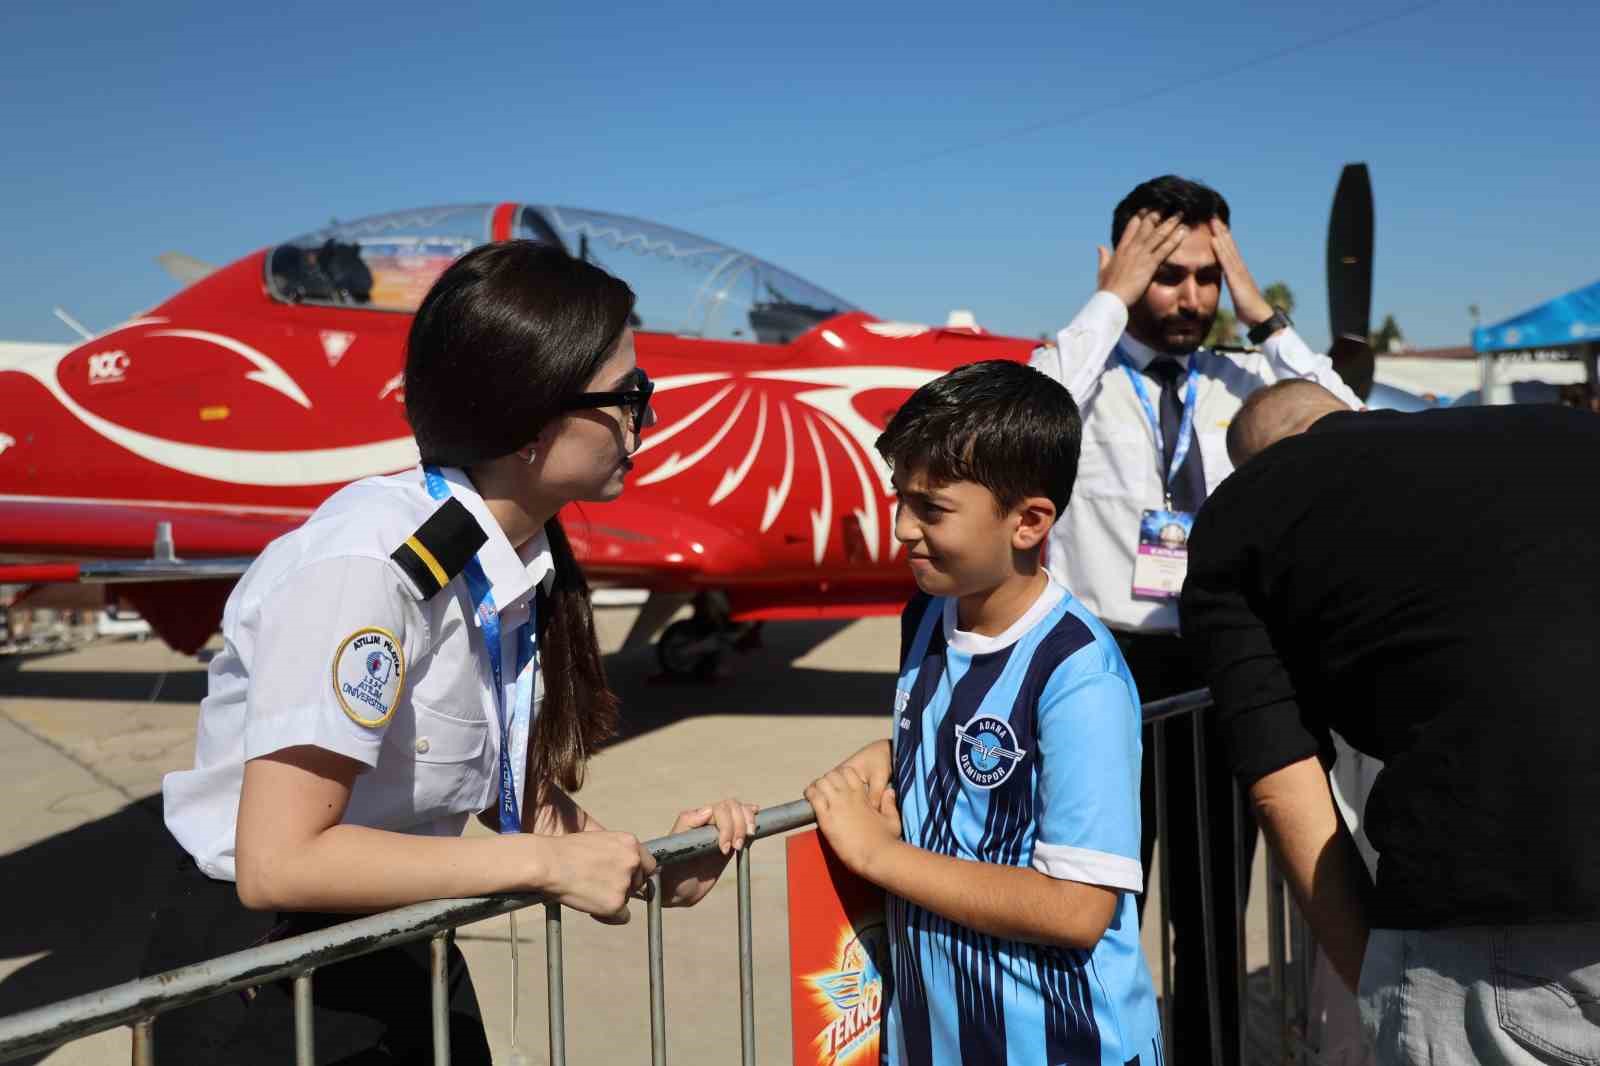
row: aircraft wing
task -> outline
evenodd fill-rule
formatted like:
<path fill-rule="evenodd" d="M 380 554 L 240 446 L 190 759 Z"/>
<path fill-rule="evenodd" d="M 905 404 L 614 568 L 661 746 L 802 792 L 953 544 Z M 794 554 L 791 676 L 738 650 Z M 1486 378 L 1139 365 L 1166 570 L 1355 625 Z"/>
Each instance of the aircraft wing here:
<path fill-rule="evenodd" d="M 190 504 L 179 510 L 161 504 L 16 496 L 0 500 L 0 555 L 83 559 L 120 567 L 141 559 L 174 565 L 173 553 L 197 564 L 206 559 L 222 556 L 255 556 L 274 538 L 302 523 L 305 513 L 266 514 L 221 507 L 203 509 Z M 51 580 L 16 576 L 18 571 L 44 564 L 0 565 L 0 582 Z M 88 562 L 56 565 L 91 566 Z M 80 580 L 61 576 L 53 580 Z M 158 543 L 172 550 L 163 552 Z"/>
<path fill-rule="evenodd" d="M 170 508 L 157 504 L 14 497 L 0 501 L 0 558 L 33 560 L 0 564 L 0 584 L 102 583 L 118 585 L 118 594 L 131 602 L 162 637 L 179 652 L 196 651 L 214 633 L 232 585 L 268 543 L 305 520 L 302 513 L 269 514 L 222 508 Z M 681 511 L 631 503 L 625 499 L 608 505 L 570 508 L 561 516 L 581 564 L 595 585 L 624 585 L 676 592 L 726 584 L 733 576 L 758 572 L 763 561 L 749 538 L 738 531 Z"/>
<path fill-rule="evenodd" d="M 0 501 L 0 557 L 44 557 L 44 561 L 0 564 L 0 583 L 30 583 L 54 581 L 176 581 L 229 576 L 224 564 L 234 564 L 234 577 L 271 541 L 302 523 L 305 513 L 271 514 L 219 507 L 170 509 L 157 504 L 10 497 Z M 634 505 L 625 499 L 611 504 L 569 508 L 561 516 L 578 558 L 593 577 L 651 578 L 672 585 L 696 578 L 722 579 L 758 568 L 762 560 L 746 535 L 695 515 L 648 505 Z"/>
<path fill-rule="evenodd" d="M 0 564 L 0 583 L 36 585 L 70 583 L 119 585 L 118 595 L 130 602 L 168 644 L 182 653 L 195 653 L 217 629 L 226 600 L 236 581 L 268 542 L 302 522 L 304 515 L 247 513 L 223 509 L 178 509 L 151 504 L 11 497 L 0 501 L 0 556 L 34 560 Z"/>

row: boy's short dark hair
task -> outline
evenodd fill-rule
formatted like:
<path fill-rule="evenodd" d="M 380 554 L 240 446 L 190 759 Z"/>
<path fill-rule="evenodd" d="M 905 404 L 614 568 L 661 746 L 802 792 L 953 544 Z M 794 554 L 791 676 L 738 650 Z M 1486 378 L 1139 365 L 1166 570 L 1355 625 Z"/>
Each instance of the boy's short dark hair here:
<path fill-rule="evenodd" d="M 1081 433 L 1081 416 L 1068 390 L 1053 378 L 1018 362 L 995 360 L 963 365 L 920 387 L 896 412 L 874 445 L 890 466 L 906 472 L 921 471 L 935 485 L 970 480 L 990 490 L 1003 514 L 1030 494 L 1047 496 L 1061 514 L 1069 503 L 1078 465 Z"/>
<path fill-rule="evenodd" d="M 1176 215 L 1180 216 L 1183 224 L 1193 227 L 1204 225 L 1215 217 L 1225 224 L 1230 224 L 1230 211 L 1227 201 L 1220 193 L 1201 183 L 1174 175 L 1163 175 L 1140 184 L 1118 203 L 1113 212 L 1111 240 L 1114 248 L 1131 218 L 1145 209 L 1155 210 L 1162 220 Z"/>

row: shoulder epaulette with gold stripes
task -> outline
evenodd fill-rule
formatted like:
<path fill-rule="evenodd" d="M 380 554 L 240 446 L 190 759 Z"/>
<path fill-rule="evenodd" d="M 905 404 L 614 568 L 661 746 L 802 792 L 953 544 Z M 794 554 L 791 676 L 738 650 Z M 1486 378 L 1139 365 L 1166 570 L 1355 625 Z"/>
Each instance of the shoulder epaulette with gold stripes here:
<path fill-rule="evenodd" d="M 430 599 L 462 571 L 488 537 L 467 509 L 454 497 L 446 500 L 419 528 L 391 553 L 391 557 L 411 580 L 425 599 Z"/>

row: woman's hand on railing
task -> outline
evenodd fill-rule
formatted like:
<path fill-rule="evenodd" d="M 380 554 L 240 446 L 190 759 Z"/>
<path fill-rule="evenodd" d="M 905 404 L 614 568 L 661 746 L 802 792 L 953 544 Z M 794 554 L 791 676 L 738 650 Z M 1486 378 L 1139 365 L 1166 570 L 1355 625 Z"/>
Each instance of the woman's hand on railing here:
<path fill-rule="evenodd" d="M 732 855 L 752 839 L 756 826 L 757 806 L 730 797 L 716 804 L 680 812 L 669 833 L 674 834 L 709 825 L 715 825 L 719 851 L 666 867 L 661 877 L 664 906 L 687 907 L 699 902 L 714 886 Z"/>
<path fill-rule="evenodd" d="M 612 924 L 625 924 L 629 920 L 628 899 L 637 895 L 656 869 L 656 860 L 631 833 L 609 831 L 591 831 L 558 836 L 523 835 L 519 838 L 537 849 L 530 889 L 547 895 L 560 904 L 593 915 L 596 919 Z"/>

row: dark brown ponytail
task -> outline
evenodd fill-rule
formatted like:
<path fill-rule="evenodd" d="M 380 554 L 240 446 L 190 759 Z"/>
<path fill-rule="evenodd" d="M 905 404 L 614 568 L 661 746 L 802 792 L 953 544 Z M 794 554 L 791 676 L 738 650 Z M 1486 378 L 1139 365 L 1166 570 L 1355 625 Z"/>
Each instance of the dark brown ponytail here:
<path fill-rule="evenodd" d="M 633 311 L 634 293 L 624 282 L 554 245 L 520 240 L 486 244 L 464 255 L 441 275 L 418 308 L 409 333 L 405 382 L 407 414 L 424 462 L 465 468 L 513 453 L 562 411 L 561 400 L 582 391 L 614 349 Z M 555 589 L 537 600 L 539 642 L 545 697 L 529 738 L 528 799 L 539 804 L 552 784 L 572 791 L 581 786 L 586 762 L 617 729 L 619 701 L 607 686 L 595 633 L 587 583 L 557 517 L 544 526 L 555 563 Z"/>
<path fill-rule="evenodd" d="M 594 627 L 589 588 L 558 518 L 552 517 L 544 527 L 555 565 L 554 590 L 547 596 L 541 589 L 538 600 L 538 641 L 545 695 L 530 738 L 526 780 L 531 784 L 527 795 L 533 803 L 544 803 L 544 790 L 553 783 L 570 792 L 582 787 L 587 760 L 616 732 L 619 716 L 619 699 L 609 690 Z"/>

